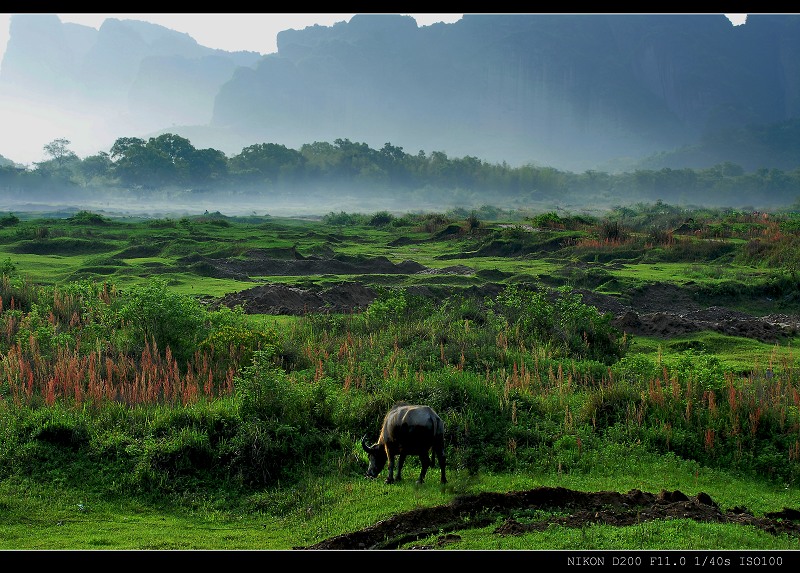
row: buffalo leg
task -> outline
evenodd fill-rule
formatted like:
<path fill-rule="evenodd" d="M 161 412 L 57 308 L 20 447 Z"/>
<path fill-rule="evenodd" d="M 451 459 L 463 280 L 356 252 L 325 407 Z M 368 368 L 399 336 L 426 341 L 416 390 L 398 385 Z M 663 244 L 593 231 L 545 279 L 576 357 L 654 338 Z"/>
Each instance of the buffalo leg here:
<path fill-rule="evenodd" d="M 435 457 L 438 458 L 440 470 L 441 478 L 441 483 L 447 483 L 446 477 L 445 462 L 445 458 L 443 449 L 441 450 L 434 450 Z"/>
<path fill-rule="evenodd" d="M 419 455 L 420 460 L 421 464 L 421 472 L 419 477 L 416 483 L 423 483 L 429 466 L 431 463 L 428 457 L 428 453 L 426 452 Z"/>
<path fill-rule="evenodd" d="M 388 477 L 387 475 L 386 483 L 390 484 L 394 482 L 395 455 L 389 455 L 388 472 Z"/>
<path fill-rule="evenodd" d="M 402 469 L 405 462 L 406 456 L 406 454 L 402 453 L 399 455 L 399 459 L 397 467 L 397 475 L 396 480 L 398 481 L 402 481 Z"/>

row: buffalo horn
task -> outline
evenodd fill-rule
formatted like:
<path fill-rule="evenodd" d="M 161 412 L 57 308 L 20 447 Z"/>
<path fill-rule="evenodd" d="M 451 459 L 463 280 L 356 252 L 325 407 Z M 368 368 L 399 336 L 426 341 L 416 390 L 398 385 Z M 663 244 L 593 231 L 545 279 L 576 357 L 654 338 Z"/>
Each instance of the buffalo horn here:
<path fill-rule="evenodd" d="M 372 448 L 371 447 L 367 440 L 367 436 L 365 435 L 364 435 L 361 440 L 362 446 L 365 452 L 370 453 Z"/>

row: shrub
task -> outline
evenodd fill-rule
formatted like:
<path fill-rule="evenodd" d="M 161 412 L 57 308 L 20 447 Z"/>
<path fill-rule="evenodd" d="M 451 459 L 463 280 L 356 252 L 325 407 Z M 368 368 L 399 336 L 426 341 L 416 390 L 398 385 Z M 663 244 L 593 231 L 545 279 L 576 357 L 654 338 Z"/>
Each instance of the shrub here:
<path fill-rule="evenodd" d="M 0 265 L 0 275 L 5 275 L 11 277 L 17 273 L 17 265 L 13 263 L 10 257 L 6 257 Z"/>
<path fill-rule="evenodd" d="M 68 219 L 71 223 L 85 225 L 105 225 L 109 224 L 109 220 L 98 214 L 88 211 L 83 210 L 78 212 L 73 216 Z"/>
<path fill-rule="evenodd" d="M 467 231 L 471 232 L 472 231 L 476 230 L 481 227 L 481 222 L 476 213 L 472 212 L 467 218 L 465 222 Z"/>
<path fill-rule="evenodd" d="M 724 370 L 718 357 L 699 351 L 690 349 L 678 354 L 676 358 L 668 362 L 668 368 L 671 374 L 677 375 L 680 382 L 690 382 L 703 390 L 723 390 L 726 386 Z"/>
<path fill-rule="evenodd" d="M 629 233 L 619 221 L 611 220 L 605 219 L 607 220 L 602 221 L 599 233 L 599 237 L 601 241 L 618 242 L 623 242 L 629 237 Z"/>
<path fill-rule="evenodd" d="M 365 221 L 365 217 L 360 214 L 347 213 L 342 210 L 338 213 L 331 212 L 322 217 L 323 222 L 330 225 L 339 226 L 351 226 L 362 225 Z"/>
<path fill-rule="evenodd" d="M 16 226 L 20 221 L 18 217 L 11 213 L 10 214 L 0 217 L 0 228 L 8 227 L 12 226 Z"/>
<path fill-rule="evenodd" d="M 379 211 L 373 215 L 370 219 L 368 223 L 370 226 L 377 227 L 382 227 L 391 223 L 392 223 L 395 217 L 387 211 Z"/>
<path fill-rule="evenodd" d="M 378 295 L 364 312 L 370 324 L 376 325 L 396 321 L 404 316 L 409 307 L 405 291 L 401 289 L 384 289 L 378 293 Z"/>
<path fill-rule="evenodd" d="M 624 355 L 627 349 L 627 339 L 611 322 L 613 317 L 609 314 L 602 314 L 594 307 L 583 303 L 580 294 L 572 293 L 569 287 L 561 287 L 549 295 L 544 289 L 534 290 L 526 289 L 516 285 L 508 285 L 494 300 L 487 303 L 490 307 L 489 319 L 498 329 L 507 330 L 510 340 L 517 344 L 545 343 L 559 349 L 563 357 L 594 360 L 608 364 L 615 362 Z"/>
<path fill-rule="evenodd" d="M 133 287 L 125 297 L 126 301 L 119 312 L 125 328 L 129 331 L 131 341 L 135 348 L 142 349 L 147 342 L 152 341 L 164 352 L 168 346 L 178 363 L 185 363 L 194 353 L 198 344 L 204 337 L 205 331 L 206 311 L 197 300 L 192 297 L 169 290 L 165 281 L 159 278 L 152 278 L 146 285 Z"/>
<path fill-rule="evenodd" d="M 564 225 L 559 215 L 555 212 L 547 212 L 536 215 L 530 219 L 533 226 L 541 228 L 546 228 L 563 229 Z"/>

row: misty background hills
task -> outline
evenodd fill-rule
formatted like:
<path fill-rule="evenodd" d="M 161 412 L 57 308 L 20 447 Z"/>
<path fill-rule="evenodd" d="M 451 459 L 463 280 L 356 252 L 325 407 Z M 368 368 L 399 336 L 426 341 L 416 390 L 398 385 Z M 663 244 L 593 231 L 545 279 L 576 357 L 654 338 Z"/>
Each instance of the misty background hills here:
<path fill-rule="evenodd" d="M 409 153 L 441 151 L 452 157 L 471 156 L 497 163 L 544 165 L 576 172 L 671 168 L 704 168 L 729 160 L 748 170 L 763 168 L 794 169 L 800 166 L 800 15 L 749 15 L 746 24 L 734 27 L 724 15 L 673 15 L 565 14 L 465 15 L 459 22 L 418 27 L 413 17 L 387 14 L 357 15 L 347 22 L 280 32 L 277 53 L 231 52 L 202 47 L 188 35 L 155 24 L 110 18 L 98 29 L 60 21 L 54 14 L 12 15 L 8 47 L 0 67 L 0 104 L 33 108 L 41 119 L 62 122 L 67 140 L 90 142 L 85 154 L 107 151 L 116 139 L 172 133 L 188 138 L 196 148 L 214 148 L 233 156 L 249 145 L 266 142 L 297 148 L 307 143 L 345 138 L 379 148 L 387 141 Z"/>

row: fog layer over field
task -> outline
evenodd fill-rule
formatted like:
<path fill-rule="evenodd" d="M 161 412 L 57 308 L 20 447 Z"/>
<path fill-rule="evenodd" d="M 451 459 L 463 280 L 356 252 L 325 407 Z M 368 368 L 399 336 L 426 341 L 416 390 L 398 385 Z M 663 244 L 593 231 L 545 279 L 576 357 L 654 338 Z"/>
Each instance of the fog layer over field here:
<path fill-rule="evenodd" d="M 31 200 L 30 195 L 0 196 L 0 212 L 49 214 L 60 213 L 68 214 L 83 210 L 111 216 L 137 216 L 157 218 L 169 218 L 217 212 L 227 216 L 321 217 L 329 213 L 371 213 L 386 211 L 395 214 L 412 213 L 445 212 L 456 209 L 476 210 L 483 206 L 536 211 L 565 210 L 586 213 L 612 208 L 612 205 L 573 205 L 549 202 L 509 202 L 507 198 L 498 199 L 486 194 L 476 197 L 471 194 L 448 191 L 423 190 L 418 191 L 386 192 L 373 194 L 340 192 L 296 191 L 263 195 L 222 192 L 195 193 L 188 191 L 164 196 L 160 194 L 149 195 L 115 190 L 107 195 L 92 194 L 84 196 L 76 195 L 74 190 L 65 190 Z"/>

